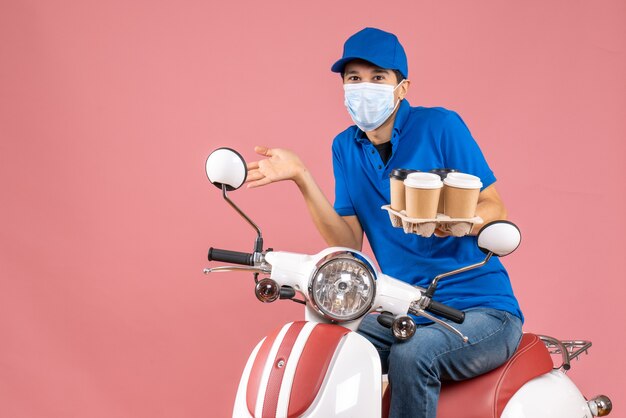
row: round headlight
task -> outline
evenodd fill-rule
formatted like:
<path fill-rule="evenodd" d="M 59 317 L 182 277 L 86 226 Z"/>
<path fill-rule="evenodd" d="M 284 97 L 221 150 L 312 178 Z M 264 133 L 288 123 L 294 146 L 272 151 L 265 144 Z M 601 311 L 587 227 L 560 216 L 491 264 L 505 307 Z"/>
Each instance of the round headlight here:
<path fill-rule="evenodd" d="M 309 286 L 309 294 L 314 306 L 318 312 L 332 321 L 339 322 L 354 320 L 368 313 L 373 303 L 375 292 L 374 270 L 366 260 L 362 259 L 355 253 L 344 251 L 331 254 L 318 263 L 318 267 L 311 279 Z"/>

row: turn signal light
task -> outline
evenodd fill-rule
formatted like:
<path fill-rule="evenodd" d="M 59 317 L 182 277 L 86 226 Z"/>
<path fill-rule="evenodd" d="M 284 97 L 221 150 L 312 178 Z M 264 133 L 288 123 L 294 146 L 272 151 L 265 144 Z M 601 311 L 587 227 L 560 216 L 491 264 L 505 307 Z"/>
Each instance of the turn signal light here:
<path fill-rule="evenodd" d="M 396 338 L 403 341 L 408 339 L 412 337 L 416 330 L 416 325 L 413 319 L 407 315 L 401 315 L 396 317 L 392 324 L 391 328 L 393 333 Z"/>
<path fill-rule="evenodd" d="M 255 294 L 257 299 L 264 303 L 269 303 L 273 302 L 279 298 L 280 294 L 280 289 L 277 283 L 273 280 L 269 278 L 264 278 L 257 283 L 255 287 Z"/>

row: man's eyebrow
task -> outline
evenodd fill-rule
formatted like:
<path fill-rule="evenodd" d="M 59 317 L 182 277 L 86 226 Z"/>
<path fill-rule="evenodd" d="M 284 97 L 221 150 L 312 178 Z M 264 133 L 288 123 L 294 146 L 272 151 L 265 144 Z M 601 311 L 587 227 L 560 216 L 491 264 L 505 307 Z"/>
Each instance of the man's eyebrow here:
<path fill-rule="evenodd" d="M 373 73 L 380 74 L 389 74 L 390 72 L 389 70 L 381 68 L 376 68 L 372 70 Z M 344 75 L 347 75 L 357 74 L 361 73 L 357 70 L 349 70 L 344 73 Z"/>

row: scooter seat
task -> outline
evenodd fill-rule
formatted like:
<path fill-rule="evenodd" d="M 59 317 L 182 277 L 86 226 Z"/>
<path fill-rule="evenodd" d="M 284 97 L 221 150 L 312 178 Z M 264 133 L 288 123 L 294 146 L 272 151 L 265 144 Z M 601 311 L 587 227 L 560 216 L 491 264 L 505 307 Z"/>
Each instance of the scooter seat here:
<path fill-rule="evenodd" d="M 552 359 L 544 344 L 537 335 L 525 333 L 518 348 L 512 357 L 500 367 L 478 377 L 458 382 L 443 382 L 438 405 L 437 418 L 498 418 L 501 414 L 512 396 L 526 383 L 536 377 L 549 372 L 553 367 Z M 390 387 L 383 397 L 383 414 L 386 418 L 390 399 Z"/>

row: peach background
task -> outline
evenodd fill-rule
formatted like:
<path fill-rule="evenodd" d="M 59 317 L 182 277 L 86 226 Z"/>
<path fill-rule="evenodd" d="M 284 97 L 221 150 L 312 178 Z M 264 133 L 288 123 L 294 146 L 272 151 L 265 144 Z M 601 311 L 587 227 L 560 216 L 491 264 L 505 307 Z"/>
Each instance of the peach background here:
<path fill-rule="evenodd" d="M 571 374 L 588 396 L 601 392 L 613 397 L 616 417 L 624 415 L 624 289 L 626 213 L 623 165 L 626 155 L 626 4 L 622 1 L 398 1 L 390 2 L 200 1 L 4 1 L 0 2 L 0 287 L 0 416 L 5 417 L 228 417 L 241 370 L 254 343 L 279 323 L 302 318 L 301 306 L 284 302 L 264 307 L 254 300 L 251 277 L 234 274 L 206 278 L 201 274 L 208 246 L 250 251 L 254 234 L 221 200 L 218 192 L 206 180 L 202 167 L 209 152 L 220 145 L 237 148 L 251 161 L 255 144 L 288 147 L 300 153 L 332 199 L 331 138 L 348 124 L 338 77 L 329 70 L 347 36 L 368 24 L 396 32 L 409 55 L 412 105 L 444 106 L 461 112 L 499 178 L 498 186 L 513 219 L 523 230 L 524 242 L 518 253 L 505 261 L 527 318 L 526 329 L 559 337 L 594 340 L 590 356 L 575 364 Z M 314 253 L 323 248 L 294 185 L 283 184 L 237 192 L 233 197 L 262 226 L 268 247 Z"/>

